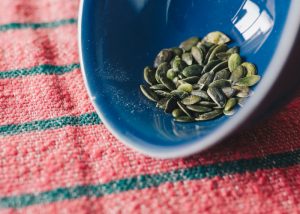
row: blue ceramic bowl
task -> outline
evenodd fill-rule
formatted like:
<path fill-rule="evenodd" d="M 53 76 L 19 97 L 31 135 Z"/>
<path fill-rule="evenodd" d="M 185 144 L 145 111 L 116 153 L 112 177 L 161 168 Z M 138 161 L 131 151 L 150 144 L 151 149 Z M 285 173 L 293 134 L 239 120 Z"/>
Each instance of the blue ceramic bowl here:
<path fill-rule="evenodd" d="M 82 69 L 87 89 L 99 116 L 110 131 L 125 144 L 147 155 L 163 158 L 170 158 L 186 156 L 203 150 L 219 142 L 238 128 L 270 110 L 270 106 L 285 97 L 298 81 L 300 75 L 296 73 L 297 56 L 299 44 L 297 38 L 300 20 L 300 1 L 296 0 L 192 0 L 188 1 L 184 0 L 83 0 L 81 4 L 79 19 L 79 41 Z M 140 93 L 139 86 L 143 82 L 143 68 L 147 65 L 152 65 L 154 59 L 159 50 L 168 47 L 178 46 L 180 42 L 192 36 L 197 36 L 201 37 L 214 30 L 223 31 L 233 39 L 232 45 L 237 45 L 241 47 L 241 54 L 247 61 L 254 62 L 257 66 L 262 79 L 258 86 L 254 88 L 254 95 L 247 102 L 245 107 L 232 117 L 221 117 L 212 121 L 181 124 L 173 122 L 172 117 L 157 108 Z"/>

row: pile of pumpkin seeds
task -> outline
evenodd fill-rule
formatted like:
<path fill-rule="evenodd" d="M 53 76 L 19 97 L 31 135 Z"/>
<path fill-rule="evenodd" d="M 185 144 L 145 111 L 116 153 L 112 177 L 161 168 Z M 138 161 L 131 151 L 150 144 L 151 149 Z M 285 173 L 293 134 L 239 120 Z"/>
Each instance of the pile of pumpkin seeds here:
<path fill-rule="evenodd" d="M 153 66 L 148 66 L 144 68 L 144 78 L 148 85 L 140 85 L 140 89 L 145 96 L 152 101 L 157 102 L 156 107 L 163 109 L 166 113 L 170 113 L 174 117 L 175 121 L 182 122 L 204 121 L 216 118 L 224 114 L 228 116 L 233 115 L 236 111 L 237 104 L 242 105 L 247 97 L 251 96 L 251 91 L 250 87 L 256 84 L 260 79 L 255 65 L 249 62 L 243 62 L 242 58 L 239 53 L 239 47 L 235 46 L 230 48 L 226 45 L 230 42 L 230 38 L 222 32 L 216 31 L 208 34 L 201 40 L 197 37 L 192 37 L 181 43 L 179 47 L 170 48 L 161 50 L 156 57 Z"/>

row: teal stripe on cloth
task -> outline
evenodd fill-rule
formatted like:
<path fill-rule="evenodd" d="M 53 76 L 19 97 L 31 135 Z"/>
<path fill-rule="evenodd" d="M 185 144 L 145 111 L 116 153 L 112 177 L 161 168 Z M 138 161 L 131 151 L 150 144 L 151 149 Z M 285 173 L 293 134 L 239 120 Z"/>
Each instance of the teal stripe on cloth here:
<path fill-rule="evenodd" d="M 80 64 L 76 63 L 72 63 L 74 64 L 60 66 L 56 65 L 45 64 L 36 66 L 29 68 L 20 69 L 5 71 L 0 71 L 0 79 L 10 78 L 14 78 L 27 76 L 31 76 L 41 74 L 49 75 L 54 74 L 62 74 L 73 71 L 75 69 L 76 69 L 80 68 Z"/>
<path fill-rule="evenodd" d="M 14 30 L 30 28 L 30 29 L 49 28 L 55 28 L 61 26 L 72 24 L 76 24 L 77 23 L 77 19 L 73 18 L 69 18 L 71 19 L 66 19 L 58 20 L 50 22 L 32 23 L 11 23 L 0 25 L 0 32 L 2 32 L 10 30 Z"/>
<path fill-rule="evenodd" d="M 88 197 L 99 197 L 111 194 L 121 193 L 132 190 L 141 190 L 147 188 L 157 187 L 167 182 L 173 182 L 195 180 L 207 178 L 211 178 L 217 176 L 223 177 L 224 176 L 234 174 L 241 174 L 247 172 L 253 172 L 260 170 L 289 167 L 300 163 L 300 150 L 295 150 L 295 151 L 278 154 L 274 154 L 259 158 L 243 159 L 235 161 L 231 161 L 196 167 L 176 170 L 164 173 L 154 174 L 153 175 L 149 174 L 117 180 L 102 184 L 96 185 L 86 185 L 54 189 L 49 191 L 31 194 L 25 194 L 14 196 L 0 198 L 0 207 L 5 208 L 20 208 L 38 204 L 42 204 L 66 200 L 71 200 L 85 196 Z"/>
<path fill-rule="evenodd" d="M 37 131 L 43 131 L 51 129 L 55 129 L 62 128 L 68 126 L 77 126 L 96 125 L 101 123 L 101 121 L 97 114 L 94 112 L 90 113 L 89 113 L 78 116 L 67 116 L 50 119 L 44 120 L 40 120 L 19 124 L 13 124 L 0 126 L 0 136 L 14 135 L 28 132 Z"/>

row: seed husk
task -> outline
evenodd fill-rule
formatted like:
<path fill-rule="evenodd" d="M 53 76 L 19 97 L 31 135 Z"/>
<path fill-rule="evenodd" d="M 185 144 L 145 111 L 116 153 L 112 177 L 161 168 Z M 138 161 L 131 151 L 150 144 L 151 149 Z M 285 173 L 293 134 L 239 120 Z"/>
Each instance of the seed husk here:
<path fill-rule="evenodd" d="M 182 72 L 182 73 L 185 77 L 198 76 L 200 77 L 203 67 L 199 65 L 195 64 L 193 65 L 191 65 L 185 68 Z"/>
<path fill-rule="evenodd" d="M 233 54 L 237 53 L 238 55 L 240 51 L 239 47 L 235 46 L 233 47 L 229 49 L 228 49 L 226 53 Z"/>
<path fill-rule="evenodd" d="M 228 49 L 227 45 L 223 44 L 221 45 L 219 45 L 213 50 L 208 59 L 208 63 L 209 62 L 216 59 L 216 54 L 218 54 L 218 53 L 226 51 Z"/>
<path fill-rule="evenodd" d="M 168 70 L 166 75 L 168 79 L 172 80 L 177 76 L 177 72 L 175 72 L 173 68 L 172 68 Z"/>
<path fill-rule="evenodd" d="M 180 117 L 176 117 L 174 120 L 177 122 L 194 122 L 195 120 L 190 117 L 186 116 L 178 116 Z"/>
<path fill-rule="evenodd" d="M 229 111 L 233 109 L 237 103 L 238 102 L 237 98 L 232 98 L 228 99 L 226 104 L 224 108 L 225 111 Z"/>
<path fill-rule="evenodd" d="M 201 97 L 194 95 L 190 95 L 185 98 L 181 100 L 181 103 L 185 105 L 192 105 L 198 103 L 201 99 Z"/>
<path fill-rule="evenodd" d="M 180 81 L 182 81 L 186 83 L 195 84 L 199 81 L 200 77 L 198 76 L 191 76 L 186 78 L 185 78 Z"/>
<path fill-rule="evenodd" d="M 231 55 L 228 60 L 228 66 L 230 71 L 233 72 L 237 67 L 241 65 L 242 61 L 242 60 L 239 54 L 235 53 Z"/>
<path fill-rule="evenodd" d="M 221 90 L 222 89 L 219 89 L 215 87 L 209 87 L 207 91 L 208 94 L 213 101 L 220 107 L 224 107 L 226 103 L 227 99 L 226 97 Z"/>
<path fill-rule="evenodd" d="M 162 97 L 168 97 L 166 98 L 172 97 L 171 93 L 166 91 L 160 90 L 155 90 L 154 92 L 158 95 Z"/>
<path fill-rule="evenodd" d="M 247 86 L 249 87 L 254 85 L 260 81 L 261 77 L 258 75 L 251 75 L 253 76 L 249 76 L 239 79 L 235 84 L 235 85 L 240 86 Z"/>
<path fill-rule="evenodd" d="M 176 118 L 185 114 L 184 113 L 180 108 L 176 108 L 172 111 L 172 115 L 175 119 Z"/>
<path fill-rule="evenodd" d="M 213 80 L 214 76 L 212 73 L 208 72 L 208 73 L 203 74 L 199 80 L 198 83 L 200 85 L 200 89 L 206 88 Z"/>
<path fill-rule="evenodd" d="M 245 76 L 250 76 L 255 75 L 257 74 L 256 67 L 253 63 L 247 62 L 245 62 L 241 64 L 242 66 L 246 68 L 247 72 L 247 75 Z"/>
<path fill-rule="evenodd" d="M 174 71 L 178 72 L 181 71 L 187 66 L 184 61 L 183 62 L 179 56 L 176 56 L 173 61 L 172 63 L 172 67 Z"/>
<path fill-rule="evenodd" d="M 191 113 L 186 107 L 186 106 L 179 101 L 177 101 L 177 104 L 178 106 L 188 117 L 193 118 L 192 114 Z"/>
<path fill-rule="evenodd" d="M 230 79 L 233 83 L 235 83 L 242 78 L 245 77 L 246 73 L 246 71 L 244 67 L 243 66 L 239 66 L 234 70 L 233 70 L 231 74 Z"/>
<path fill-rule="evenodd" d="M 214 81 L 221 79 L 229 79 L 231 74 L 231 73 L 228 69 L 224 69 L 222 70 L 221 70 L 217 72 L 216 73 L 214 79 Z"/>
<path fill-rule="evenodd" d="M 179 85 L 177 89 L 177 90 L 182 91 L 189 93 L 193 90 L 193 86 L 191 84 L 187 83 L 182 83 L 184 84 Z"/>
<path fill-rule="evenodd" d="M 161 78 L 165 76 L 166 76 L 166 74 L 170 67 L 169 67 L 168 63 L 164 62 L 165 63 L 160 64 L 157 69 L 155 74 L 155 78 L 158 83 L 161 83 Z"/>
<path fill-rule="evenodd" d="M 219 31 L 214 31 L 209 33 L 204 37 L 202 41 L 213 43 L 219 45 L 229 43 L 231 41 L 229 37 L 223 33 Z"/>
<path fill-rule="evenodd" d="M 185 50 L 186 51 L 190 51 L 193 46 L 196 46 L 197 42 L 198 44 L 199 38 L 197 37 L 192 37 L 182 42 L 179 46 L 179 48 L 181 48 Z"/>
<path fill-rule="evenodd" d="M 157 82 L 155 78 L 155 71 L 148 66 L 144 68 L 144 78 L 146 82 L 150 85 L 154 85 L 158 83 Z"/>
<path fill-rule="evenodd" d="M 177 109 L 177 102 L 175 98 L 171 97 L 166 103 L 165 112 L 167 113 L 171 113 L 176 107 Z"/>
<path fill-rule="evenodd" d="M 211 83 L 210 83 L 208 87 L 215 87 L 219 88 L 230 87 L 231 85 L 230 81 L 225 79 L 219 79 L 221 80 L 216 80 Z"/>
<path fill-rule="evenodd" d="M 154 63 L 154 67 L 156 68 L 161 64 L 165 62 L 170 62 L 170 61 L 172 58 L 174 54 L 172 50 L 170 49 L 164 49 L 160 51 L 156 57 Z"/>
<path fill-rule="evenodd" d="M 150 86 L 150 89 L 155 90 L 166 90 L 167 89 L 168 90 L 165 85 L 161 84 L 158 84 Z"/>
<path fill-rule="evenodd" d="M 147 86 L 145 85 L 140 85 L 140 88 L 142 92 L 148 99 L 152 101 L 157 102 L 159 99 L 158 95 Z"/>
<path fill-rule="evenodd" d="M 222 62 L 221 60 L 215 60 L 211 61 L 205 65 L 202 71 L 202 74 L 206 73 L 210 71 L 216 66 Z"/>
<path fill-rule="evenodd" d="M 192 55 L 195 60 L 198 64 L 203 65 L 205 51 L 204 53 L 203 50 L 195 46 L 193 48 L 192 46 L 191 53 Z"/>
<path fill-rule="evenodd" d="M 212 111 L 212 108 L 211 108 L 204 106 L 197 104 L 199 105 L 187 105 L 186 107 L 190 110 L 194 112 L 200 113 L 204 113 Z"/>
<path fill-rule="evenodd" d="M 236 94 L 236 90 L 231 87 L 224 87 L 220 89 L 222 90 L 222 91 L 227 98 L 231 98 L 232 97 Z"/>
<path fill-rule="evenodd" d="M 193 64 L 193 57 L 191 53 L 189 52 L 184 52 L 186 53 L 182 54 L 182 59 L 186 64 L 190 66 L 191 65 Z"/>
<path fill-rule="evenodd" d="M 205 100 L 210 100 L 210 98 L 207 93 L 208 92 L 199 89 L 197 90 L 193 90 L 191 93 L 191 95 L 195 95 L 200 97 Z"/>
<path fill-rule="evenodd" d="M 202 114 L 195 118 L 196 121 L 203 121 L 210 120 L 214 119 L 223 114 L 223 113 L 222 109 L 217 109 L 213 110 L 213 111 Z"/>
<path fill-rule="evenodd" d="M 160 80 L 162 84 L 164 84 L 170 91 L 171 89 L 171 91 L 176 89 L 176 85 L 174 84 L 172 80 L 171 80 L 165 76 L 161 76 Z"/>

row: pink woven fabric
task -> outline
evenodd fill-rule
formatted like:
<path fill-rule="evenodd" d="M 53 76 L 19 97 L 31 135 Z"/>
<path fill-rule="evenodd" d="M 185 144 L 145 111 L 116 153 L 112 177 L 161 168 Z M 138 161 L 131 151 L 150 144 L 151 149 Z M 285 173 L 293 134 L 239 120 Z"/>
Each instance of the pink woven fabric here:
<path fill-rule="evenodd" d="M 156 160 L 137 153 L 121 144 L 105 127 L 96 115 L 86 92 L 79 66 L 76 32 L 78 1 L 56 0 L 1 0 L 0 6 L 0 213 L 300 213 L 300 207 L 300 100 L 299 96 L 271 118 L 258 124 L 231 137 L 221 144 L 203 153 L 185 159 L 167 160 Z M 55 22 L 60 24 L 54 27 L 50 24 Z M 34 22 L 39 27 L 33 27 Z"/>

